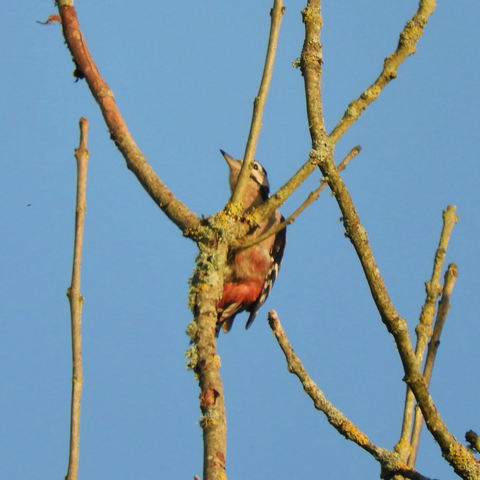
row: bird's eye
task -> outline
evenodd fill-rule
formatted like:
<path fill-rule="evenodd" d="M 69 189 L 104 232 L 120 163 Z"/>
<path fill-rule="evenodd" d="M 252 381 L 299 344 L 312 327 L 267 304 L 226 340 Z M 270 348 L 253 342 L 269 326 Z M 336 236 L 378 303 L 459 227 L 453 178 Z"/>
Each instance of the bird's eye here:
<path fill-rule="evenodd" d="M 254 169 L 257 170 L 259 169 L 258 164 L 255 163 L 253 166 Z"/>

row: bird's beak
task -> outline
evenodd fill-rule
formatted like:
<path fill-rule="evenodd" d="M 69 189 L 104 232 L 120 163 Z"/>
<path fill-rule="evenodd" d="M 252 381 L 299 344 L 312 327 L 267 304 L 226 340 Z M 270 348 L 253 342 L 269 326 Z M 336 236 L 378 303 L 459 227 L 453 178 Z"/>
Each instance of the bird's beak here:
<path fill-rule="evenodd" d="M 232 157 L 224 151 L 220 149 L 220 151 L 223 156 L 231 168 L 234 168 L 234 165 L 238 165 L 240 162 Z"/>

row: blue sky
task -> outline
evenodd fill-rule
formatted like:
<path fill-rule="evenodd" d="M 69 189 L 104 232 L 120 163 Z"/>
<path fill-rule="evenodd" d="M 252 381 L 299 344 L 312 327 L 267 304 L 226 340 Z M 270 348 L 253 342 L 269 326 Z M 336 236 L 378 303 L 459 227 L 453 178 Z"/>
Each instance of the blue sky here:
<path fill-rule="evenodd" d="M 0 409 L 2 477 L 16 480 L 64 478 L 67 465 L 71 367 L 69 309 L 65 292 L 70 283 L 75 191 L 75 162 L 73 153 L 78 144 L 78 120 L 83 115 L 90 121 L 86 227 L 82 275 L 84 387 L 82 409 L 80 479 L 191 478 L 202 473 L 202 447 L 197 383 L 184 366 L 188 339 L 184 332 L 191 318 L 186 301 L 196 247 L 179 233 L 143 191 L 111 141 L 97 107 L 84 82 L 74 83 L 73 66 L 58 25 L 42 26 L 35 22 L 56 13 L 51 0 L 6 3 L 2 10 L 0 36 L 3 45 L 0 119 L 2 143 L 0 170 L 1 265 L 0 340 Z M 478 127 L 480 119 L 478 1 L 440 2 L 413 56 L 407 59 L 392 82 L 336 146 L 338 163 L 357 144 L 363 149 L 343 175 L 358 210 L 394 304 L 414 334 L 442 225 L 442 210 L 452 203 L 461 219 L 454 229 L 445 264 L 457 263 L 459 274 L 432 381 L 432 395 L 451 432 L 460 440 L 468 429 L 479 431 L 479 256 L 480 212 Z M 339 221 L 340 211 L 328 191 L 291 226 L 283 266 L 273 291 L 248 333 L 242 328 L 247 318 L 238 317 L 230 333 L 219 338 L 228 420 L 228 479 L 378 478 L 378 463 L 338 435 L 312 406 L 297 380 L 286 371 L 284 359 L 267 325 L 267 310 L 275 308 L 298 355 L 324 394 L 377 445 L 391 449 L 399 437 L 404 396 L 403 372 L 395 346 L 376 312 L 358 261 Z M 259 84 L 268 34 L 270 2 L 125 2 L 78 0 L 76 7 L 87 43 L 140 148 L 163 181 L 199 216 L 218 212 L 229 198 L 227 167 L 219 152 L 220 147 L 239 159 L 243 155 L 254 98 Z M 377 78 L 385 57 L 395 50 L 400 30 L 418 7 L 415 0 L 324 1 L 324 61 L 323 92 L 326 123 L 330 132 L 351 101 Z M 287 2 L 273 78 L 256 157 L 266 167 L 274 191 L 308 158 L 309 144 L 301 73 L 290 65 L 300 54 L 303 39 L 302 2 Z M 426 477 L 447 479 L 455 477 L 427 432 L 423 432 L 417 467 Z M 317 173 L 281 209 L 286 216 L 319 184 Z"/>

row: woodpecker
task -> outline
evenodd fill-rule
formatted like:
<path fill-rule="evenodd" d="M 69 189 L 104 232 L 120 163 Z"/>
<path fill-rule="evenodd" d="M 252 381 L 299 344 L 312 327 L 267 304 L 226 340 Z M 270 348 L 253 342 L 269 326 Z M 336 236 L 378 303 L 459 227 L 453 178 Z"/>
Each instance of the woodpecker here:
<path fill-rule="evenodd" d="M 221 326 L 225 334 L 230 330 L 235 316 L 241 312 L 246 311 L 250 313 L 245 329 L 249 328 L 253 322 L 259 309 L 263 305 L 271 290 L 279 271 L 286 243 L 286 229 L 282 229 L 280 232 L 248 248 L 231 253 L 227 261 L 222 298 L 217 302 L 217 337 Z M 266 170 L 255 160 L 251 171 L 243 199 L 243 213 L 247 213 L 265 202 L 269 197 L 269 184 Z M 248 238 L 254 238 L 271 230 L 285 219 L 277 209 L 271 216 L 264 221 Z M 241 160 L 236 160 L 222 150 L 220 150 L 228 164 L 230 172 L 229 176 L 230 188 L 233 195 L 242 164 Z"/>

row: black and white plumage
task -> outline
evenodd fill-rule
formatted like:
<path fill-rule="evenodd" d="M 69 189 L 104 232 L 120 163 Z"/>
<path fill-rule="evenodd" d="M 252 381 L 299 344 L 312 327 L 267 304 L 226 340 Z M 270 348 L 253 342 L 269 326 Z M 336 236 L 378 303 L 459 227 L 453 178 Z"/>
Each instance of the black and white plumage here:
<path fill-rule="evenodd" d="M 250 314 L 245 327 L 250 328 L 259 310 L 267 298 L 278 275 L 286 243 L 286 229 L 282 229 L 280 232 L 246 249 L 234 252 L 228 260 L 224 283 L 223 294 L 217 305 L 218 322 L 217 327 L 217 335 L 220 328 L 225 332 L 229 332 L 236 314 L 247 310 Z M 266 170 L 255 160 L 251 171 L 243 199 L 243 212 L 247 213 L 265 202 L 269 197 L 269 184 Z M 253 232 L 249 238 L 255 238 L 271 230 L 284 220 L 281 213 L 277 210 L 268 218 Z M 221 150 L 222 154 L 229 165 L 230 171 L 229 180 L 232 193 L 235 189 L 240 171 L 242 161 L 236 160 Z"/>

